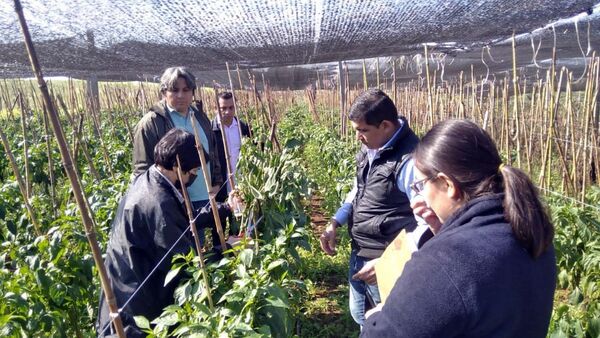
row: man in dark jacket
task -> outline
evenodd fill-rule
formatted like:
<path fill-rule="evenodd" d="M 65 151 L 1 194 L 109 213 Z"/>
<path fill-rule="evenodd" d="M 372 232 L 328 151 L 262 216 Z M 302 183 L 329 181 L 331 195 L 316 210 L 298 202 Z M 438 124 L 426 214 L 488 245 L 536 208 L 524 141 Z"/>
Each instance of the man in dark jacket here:
<path fill-rule="evenodd" d="M 406 119 L 398 116 L 395 105 L 385 93 L 377 89 L 371 89 L 359 95 L 350 109 L 349 118 L 363 146 L 357 156 L 357 170 L 355 184 L 348 197 L 320 238 L 322 249 L 329 255 L 335 254 L 336 236 L 336 228 L 348 222 L 352 248 L 348 278 L 350 285 L 350 312 L 356 322 L 362 326 L 364 322 L 364 313 L 369 306 L 380 302 L 379 292 L 377 287 L 374 267 L 376 259 L 380 257 L 388 244 L 392 242 L 401 230 L 406 229 L 417 242 L 421 233 L 428 228 L 423 223 L 416 232 L 417 223 L 410 206 L 410 200 L 415 196 L 410 187 L 414 177 L 414 164 L 409 155 L 418 143 L 418 138 L 410 128 Z M 370 299 L 374 304 L 369 304 Z"/>
<path fill-rule="evenodd" d="M 120 315 L 128 337 L 145 337 L 133 321 L 133 316 L 144 316 L 150 320 L 160 315 L 164 307 L 173 303 L 173 293 L 179 282 L 179 277 L 172 280 L 164 287 L 165 278 L 170 269 L 173 255 L 186 254 L 194 248 L 181 190 L 194 182 L 200 162 L 196 149 L 194 135 L 180 129 L 171 129 L 156 146 L 153 156 L 155 164 L 142 174 L 136 177 L 120 203 L 111 231 L 104 264 L 116 298 L 117 305 L 121 310 Z M 100 300 L 99 315 L 96 328 L 100 337 L 111 336 L 112 329 L 108 306 L 103 293 Z M 205 224 L 213 221 L 210 206 L 200 211 L 199 222 Z M 231 213 L 229 205 L 221 204 L 219 208 L 219 214 L 225 217 Z M 180 183 L 177 174 L 177 155 L 180 159 L 182 178 Z M 157 263 L 165 256 L 161 264 Z M 154 267 L 158 268 L 151 274 Z"/>
<path fill-rule="evenodd" d="M 194 134 L 194 123 L 198 134 L 197 136 L 208 155 L 207 159 L 211 178 L 210 186 L 215 194 L 223 182 L 222 178 L 216 139 L 212 129 L 210 121 L 204 112 L 198 109 L 199 105 L 193 106 L 194 93 L 196 89 L 196 78 L 186 67 L 172 67 L 166 69 L 163 73 L 160 84 L 160 91 L 163 99 L 144 116 L 136 126 L 133 141 L 133 173 L 135 177 L 148 169 L 154 162 L 154 147 L 163 136 L 172 128 L 179 128 Z M 210 191 L 207 191 L 203 177 L 201 174 L 199 179 L 187 190 L 196 210 L 206 205 L 208 201 Z"/>
<path fill-rule="evenodd" d="M 223 92 L 218 95 L 218 101 L 220 113 L 220 119 L 218 113 L 212 121 L 212 130 L 215 135 L 223 183 L 228 180 L 228 171 L 226 155 L 223 134 L 227 143 L 229 161 L 231 165 L 231 174 L 235 175 L 236 170 L 242 143 L 242 137 L 250 137 L 250 131 L 248 125 L 236 116 L 236 110 L 234 98 L 232 92 Z M 217 201 L 225 201 L 227 198 L 227 191 L 222 188 L 217 195 Z M 230 190 L 230 186 L 228 183 L 228 190 Z M 225 133 L 222 133 L 222 128 Z"/>
<path fill-rule="evenodd" d="M 195 129 L 197 133 L 197 138 L 201 142 L 206 154 L 211 178 L 211 191 L 208 190 L 203 179 L 198 180 L 187 189 L 195 211 L 197 211 L 208 204 L 209 193 L 217 193 L 223 182 L 215 136 L 212 130 L 211 123 L 205 113 L 192 105 L 194 94 L 196 87 L 194 75 L 185 67 L 172 67 L 166 69 L 161 78 L 160 91 L 163 99 L 146 113 L 136 126 L 134 136 L 133 160 L 134 164 L 134 176 L 139 175 L 148 169 L 154 162 L 154 147 L 163 136 L 172 128 L 180 128 L 193 134 Z"/>
<path fill-rule="evenodd" d="M 227 199 L 228 191 L 231 191 L 230 179 L 235 181 L 235 175 L 240 154 L 243 137 L 250 137 L 250 131 L 248 125 L 236 116 L 236 111 L 235 100 L 231 92 L 223 92 L 218 95 L 218 105 L 219 111 L 216 116 L 212 121 L 212 130 L 215 136 L 222 176 L 222 180 L 227 183 L 225 188 L 219 190 L 216 196 L 217 202 L 222 202 Z M 238 235 L 238 225 L 233 217 L 229 217 L 229 235 Z M 218 234 L 214 228 L 212 230 L 213 246 L 219 246 Z M 227 220 L 222 220 L 223 225 Z M 228 169 L 228 162 L 230 167 Z"/>

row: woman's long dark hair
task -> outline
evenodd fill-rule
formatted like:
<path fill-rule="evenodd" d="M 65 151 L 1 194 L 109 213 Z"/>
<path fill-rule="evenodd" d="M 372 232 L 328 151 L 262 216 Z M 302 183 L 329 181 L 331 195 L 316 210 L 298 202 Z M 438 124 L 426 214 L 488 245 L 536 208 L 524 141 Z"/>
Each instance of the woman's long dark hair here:
<path fill-rule="evenodd" d="M 532 257 L 537 257 L 544 253 L 552 242 L 554 231 L 547 212 L 539 198 L 537 190 L 527 175 L 519 169 L 503 164 L 495 144 L 487 132 L 472 122 L 465 120 L 446 120 L 434 126 L 422 139 L 415 151 L 414 157 L 417 168 L 427 176 L 430 177 L 442 172 L 451 178 L 457 185 L 464 201 L 487 194 L 504 192 L 504 216 L 511 225 L 513 233 L 519 242 L 525 247 Z"/>

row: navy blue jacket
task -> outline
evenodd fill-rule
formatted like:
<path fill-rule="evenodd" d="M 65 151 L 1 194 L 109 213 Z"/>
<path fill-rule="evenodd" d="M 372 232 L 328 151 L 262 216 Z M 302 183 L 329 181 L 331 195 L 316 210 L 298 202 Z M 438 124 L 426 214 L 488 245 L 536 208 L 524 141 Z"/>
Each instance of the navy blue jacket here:
<path fill-rule="evenodd" d="M 408 337 L 412 338 L 427 337 L 486 337 L 490 338 L 509 337 L 546 337 L 552 310 L 556 273 L 555 255 L 552 247 L 537 259 L 533 259 L 517 241 L 503 215 L 502 194 L 479 197 L 470 201 L 447 220 L 439 233 L 423 245 L 421 249 L 414 253 L 394 287 L 381 312 L 374 314 L 367 319 L 360 337 Z"/>

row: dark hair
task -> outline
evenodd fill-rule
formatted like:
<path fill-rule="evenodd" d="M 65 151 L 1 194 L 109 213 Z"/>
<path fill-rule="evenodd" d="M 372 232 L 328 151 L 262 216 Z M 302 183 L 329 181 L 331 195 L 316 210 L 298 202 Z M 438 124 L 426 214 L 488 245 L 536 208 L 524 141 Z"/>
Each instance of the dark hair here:
<path fill-rule="evenodd" d="M 349 113 L 349 120 L 357 122 L 361 120 L 370 125 L 378 127 L 384 119 L 396 124 L 398 119 L 398 112 L 392 100 L 382 91 L 376 88 L 372 88 L 363 92 L 356 98 L 351 107 Z"/>
<path fill-rule="evenodd" d="M 450 177 L 458 187 L 465 201 L 487 194 L 504 192 L 504 214 L 506 219 L 511 225 L 514 235 L 533 257 L 538 257 L 551 245 L 554 233 L 553 227 L 547 212 L 539 198 L 537 190 L 528 176 L 522 170 L 509 166 L 501 166 L 502 162 L 495 144 L 487 132 L 472 122 L 465 120 L 446 120 L 434 126 L 421 140 L 414 153 L 415 165 L 426 177 L 431 177 L 441 172 Z"/>
<path fill-rule="evenodd" d="M 194 92 L 197 87 L 195 81 L 196 81 L 195 77 L 189 69 L 185 67 L 172 67 L 165 69 L 161 77 L 160 84 L 160 92 L 164 95 L 165 91 L 173 89 L 176 83 L 179 78 L 183 78 L 185 81 L 187 86 Z"/>
<path fill-rule="evenodd" d="M 217 95 L 218 99 L 228 100 L 233 98 L 233 94 L 230 92 L 222 92 Z"/>
<path fill-rule="evenodd" d="M 182 171 L 186 172 L 190 170 L 201 166 L 201 162 L 196 147 L 195 137 L 190 133 L 184 130 L 176 128 L 173 128 L 167 132 L 164 136 L 156 145 L 154 149 L 154 154 L 155 164 L 160 165 L 168 170 L 172 170 L 177 164 L 177 154 L 179 157 Z"/>

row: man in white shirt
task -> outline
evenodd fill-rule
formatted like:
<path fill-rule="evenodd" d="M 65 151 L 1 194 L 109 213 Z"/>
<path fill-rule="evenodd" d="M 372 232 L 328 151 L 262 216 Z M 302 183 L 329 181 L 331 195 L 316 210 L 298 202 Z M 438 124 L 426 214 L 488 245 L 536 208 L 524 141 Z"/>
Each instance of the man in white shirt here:
<path fill-rule="evenodd" d="M 223 181 L 228 181 L 227 190 L 231 190 L 231 186 L 228 180 L 228 169 L 224 141 L 227 143 L 227 151 L 229 159 L 230 171 L 234 179 L 241 148 L 242 141 L 242 137 L 250 137 L 250 133 L 248 125 L 244 122 L 238 119 L 236 115 L 235 100 L 231 92 L 223 92 L 218 95 L 218 101 L 220 113 L 220 119 L 218 113 L 212 121 L 212 128 L 217 140 L 216 141 L 219 152 L 219 159 Z M 228 192 L 223 189 L 217 194 L 216 201 L 226 201 Z M 224 134 L 220 131 L 222 126 Z"/>

